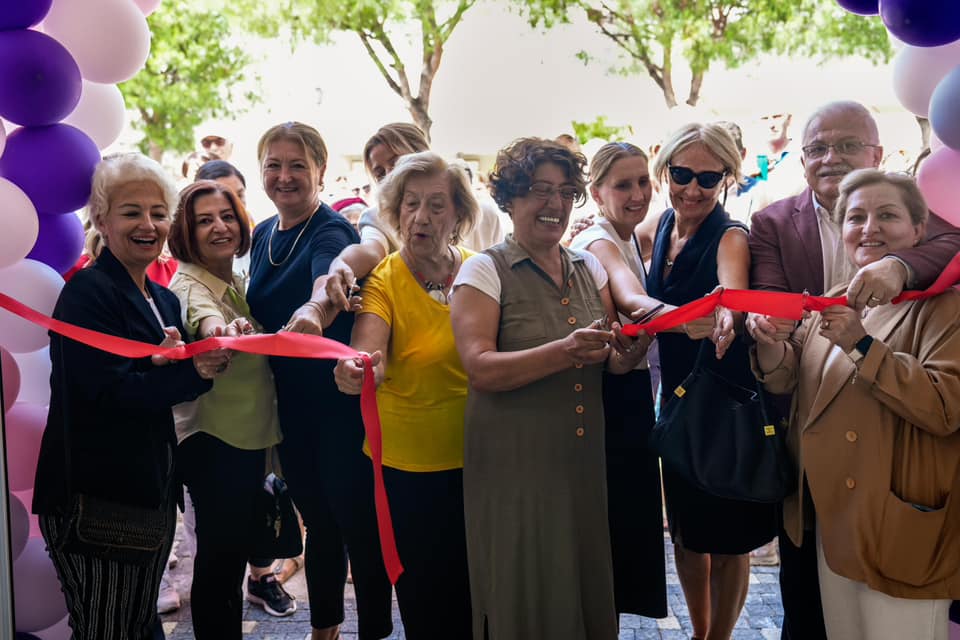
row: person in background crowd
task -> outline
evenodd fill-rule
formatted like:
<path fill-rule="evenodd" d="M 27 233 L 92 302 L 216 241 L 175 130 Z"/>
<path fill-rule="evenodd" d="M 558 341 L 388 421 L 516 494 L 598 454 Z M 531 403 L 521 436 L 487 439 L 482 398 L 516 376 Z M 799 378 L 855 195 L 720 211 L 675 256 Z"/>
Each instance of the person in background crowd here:
<path fill-rule="evenodd" d="M 617 613 L 630 613 L 659 618 L 667 616 L 665 564 L 663 538 L 660 471 L 658 456 L 648 448 L 647 441 L 655 420 L 649 369 L 645 359 L 632 371 L 624 375 L 603 374 L 603 388 L 608 504 Z M 594 224 L 577 235 L 569 247 L 591 252 L 603 265 L 609 277 L 612 297 L 619 302 L 615 289 L 628 289 L 643 296 L 646 270 L 635 227 L 646 217 L 652 190 L 646 154 L 634 145 L 615 141 L 600 148 L 590 162 L 590 192 L 600 211 Z M 629 323 L 635 307 L 618 309 L 620 323 Z M 652 309 L 657 301 L 650 300 L 646 309 Z"/>
<path fill-rule="evenodd" d="M 351 223 L 357 229 L 360 217 L 364 211 L 368 208 L 366 203 L 362 198 L 356 197 L 344 198 L 333 203 L 330 208 L 339 213 Z"/>
<path fill-rule="evenodd" d="M 450 284 L 472 252 L 458 246 L 461 234 L 469 230 L 478 215 L 478 206 L 464 172 L 430 151 L 403 156 L 381 184 L 379 214 L 401 240 L 401 250 L 387 256 L 369 275 L 362 289 L 363 306 L 355 321 L 351 347 L 372 354 L 378 386 L 377 401 L 382 424 L 384 477 L 404 571 L 396 585 L 398 603 L 406 637 L 411 640 L 441 638 L 471 639 L 471 617 L 463 502 L 463 419 L 468 383 L 454 343 L 448 303 Z M 342 358 L 334 371 L 339 389 L 345 393 L 360 394 L 363 378 L 363 361 Z"/>
<path fill-rule="evenodd" d="M 466 261 L 456 279 L 451 316 L 457 348 L 469 379 L 464 438 L 464 496 L 474 638 L 494 640 L 545 638 L 560 640 L 614 640 L 618 634 L 607 510 L 607 486 L 604 461 L 604 421 L 601 380 L 603 368 L 621 375 L 632 371 L 642 359 L 649 339 L 630 340 L 621 334 L 608 288 L 606 273 L 593 254 L 570 250 L 560 245 L 574 202 L 585 198 L 584 157 L 553 141 L 524 137 L 499 152 L 491 181 L 494 199 L 513 219 L 515 232 L 503 242 Z"/>
<path fill-rule="evenodd" d="M 223 136 L 215 134 L 206 135 L 200 140 L 200 144 L 205 154 L 209 156 L 214 160 L 218 160 L 229 161 L 233 152 L 233 144 L 230 140 Z"/>
<path fill-rule="evenodd" d="M 667 185 L 672 206 L 660 219 L 653 242 L 653 256 L 646 284 L 649 295 L 671 305 L 682 305 L 708 294 L 718 286 L 740 290 L 748 287 L 750 259 L 746 227 L 730 219 L 719 200 L 727 181 L 740 182 L 742 157 L 727 129 L 719 124 L 692 124 L 682 127 L 665 142 L 654 163 L 653 174 Z M 695 639 L 718 640 L 729 638 L 746 599 L 749 579 L 749 552 L 774 538 L 775 516 L 772 505 L 724 499 L 705 493 L 665 466 L 663 476 L 670 530 L 673 538 L 678 573 L 690 613 Z M 740 315 L 720 308 L 714 329 L 693 325 L 687 333 L 662 333 L 657 335 L 662 371 L 662 403 L 666 403 L 678 385 L 689 375 L 702 349 L 717 355 L 705 365 L 744 387 L 755 385 L 748 362 L 746 345 L 737 337 L 737 325 L 742 326 Z"/>
<path fill-rule="evenodd" d="M 196 552 L 194 558 L 191 603 L 193 629 L 197 638 L 241 638 L 242 584 L 248 558 L 252 569 L 247 585 L 248 597 L 274 616 L 291 615 L 296 609 L 296 603 L 283 589 L 272 572 L 273 558 L 249 558 L 250 534 L 257 524 L 253 507 L 257 493 L 262 490 L 268 451 L 281 440 L 275 405 L 276 399 L 267 357 L 237 352 L 212 390 L 194 402 L 177 405 L 174 410 L 178 440 L 178 457 L 196 514 Z M 239 335 L 257 332 L 245 300 L 245 278 L 234 273 L 234 258 L 249 251 L 251 233 L 242 203 L 230 187 L 204 179 L 184 188 L 170 234 L 170 248 L 181 264 L 170 286 L 181 301 L 188 337 L 198 339 L 221 335 Z"/>
<path fill-rule="evenodd" d="M 846 294 L 851 306 L 836 305 L 809 316 L 785 341 L 774 322 L 760 322 L 755 326 L 757 375 L 772 392 L 795 392 L 788 442 L 802 475 L 798 492 L 784 501 L 783 526 L 793 545 L 812 544 L 816 549 L 826 637 L 847 640 L 947 640 L 949 600 L 960 597 L 960 533 L 955 499 L 960 491 L 960 294 L 953 290 L 926 300 L 853 308 L 857 294 L 841 284 L 828 295 Z M 926 235 L 927 207 L 912 177 L 861 168 L 847 174 L 840 183 L 834 210 L 846 256 L 857 270 L 884 260 L 887 254 L 916 247 Z M 817 515 L 815 532 L 806 525 L 813 511 Z"/>
<path fill-rule="evenodd" d="M 334 363 L 322 360 L 272 357 L 270 361 L 277 389 L 278 411 L 283 440 L 279 446 L 280 460 L 289 490 L 306 526 L 305 565 L 313 640 L 334 640 L 344 617 L 344 589 L 349 555 L 357 601 L 360 639 L 387 637 L 391 632 L 391 587 L 382 562 L 373 498 L 373 469 L 362 449 L 364 437 L 358 398 L 339 393 L 332 374 Z M 353 324 L 352 314 L 336 314 L 317 299 L 318 279 L 326 274 L 332 261 L 345 247 L 359 240 L 351 224 L 319 200 L 327 161 L 327 148 L 317 130 L 299 122 L 289 122 L 269 128 L 257 145 L 264 190 L 276 207 L 278 214 L 260 223 L 254 231 L 250 283 L 246 297 L 254 319 L 268 332 L 287 331 L 321 335 L 347 344 Z"/>
<path fill-rule="evenodd" d="M 39 454 L 32 509 L 39 517 L 39 524 L 65 597 L 73 639 L 82 640 L 120 640 L 164 637 L 156 609 L 159 584 L 173 540 L 180 491 L 174 467 L 175 432 L 172 405 L 196 398 L 211 388 L 210 380 L 224 371 L 230 354 L 219 349 L 174 363 L 160 357 L 133 359 L 117 356 L 57 335 L 51 335 L 51 404 Z M 103 243 L 92 265 L 80 271 L 63 287 L 52 316 L 58 320 L 118 337 L 170 347 L 182 344 L 183 329 L 177 296 L 149 279 L 146 269 L 157 259 L 167 238 L 177 200 L 174 185 L 159 164 L 140 154 L 122 154 L 105 157 L 95 169 L 87 214 Z M 74 502 L 78 495 L 166 513 L 165 541 L 149 564 L 135 564 L 64 549 Z"/>
<path fill-rule="evenodd" d="M 960 232 L 933 214 L 928 217 L 925 242 L 916 247 L 903 247 L 859 269 L 851 264 L 843 248 L 840 225 L 830 214 L 839 196 L 839 185 L 844 176 L 855 169 L 877 168 L 883 155 L 876 123 L 866 107 L 853 101 L 831 102 L 819 108 L 804 125 L 802 159 L 808 187 L 799 195 L 778 201 L 753 215 L 750 233 L 751 288 L 818 295 L 846 282 L 856 309 L 888 303 L 905 288 L 924 288 L 930 285 L 960 248 Z M 796 548 L 782 532 L 779 537 L 781 561 L 780 584 L 784 609 L 783 640 L 826 640 L 820 599 L 815 545 L 812 535 L 803 536 L 804 546 Z M 797 323 L 749 313 L 746 328 L 753 336 L 758 328 L 786 340 Z M 812 517 L 804 522 L 809 534 L 815 529 Z M 789 402 L 780 401 L 781 408 L 788 408 Z"/>

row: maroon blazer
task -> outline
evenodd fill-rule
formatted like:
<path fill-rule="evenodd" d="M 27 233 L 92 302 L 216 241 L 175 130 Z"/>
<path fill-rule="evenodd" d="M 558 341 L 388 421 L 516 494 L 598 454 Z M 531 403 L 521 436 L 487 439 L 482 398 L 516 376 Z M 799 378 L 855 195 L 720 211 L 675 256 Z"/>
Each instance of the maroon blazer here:
<path fill-rule="evenodd" d="M 814 208 L 810 187 L 798 195 L 780 200 L 755 213 L 751 219 L 749 243 L 751 254 L 751 288 L 799 293 L 805 290 L 814 295 L 823 295 L 823 255 L 816 212 Z M 915 281 L 912 288 L 923 289 L 931 285 L 948 263 L 960 250 L 960 231 L 931 212 L 927 224 L 927 237 L 922 245 L 893 254 L 910 266 L 914 273 Z"/>

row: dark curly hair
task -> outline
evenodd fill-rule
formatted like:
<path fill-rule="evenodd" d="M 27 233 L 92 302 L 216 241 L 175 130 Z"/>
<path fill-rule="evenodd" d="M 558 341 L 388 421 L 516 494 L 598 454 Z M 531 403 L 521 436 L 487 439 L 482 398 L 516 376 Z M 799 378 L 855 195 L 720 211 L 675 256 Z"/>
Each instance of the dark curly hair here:
<path fill-rule="evenodd" d="M 509 213 L 511 202 L 514 198 L 525 196 L 533 182 L 533 176 L 537 168 L 543 163 L 552 162 L 562 167 L 568 180 L 577 190 L 576 205 L 583 204 L 586 196 L 586 181 L 584 170 L 587 160 L 583 154 L 571 151 L 566 147 L 552 140 L 534 137 L 519 138 L 498 152 L 494 169 L 489 175 L 490 192 L 499 207 Z"/>

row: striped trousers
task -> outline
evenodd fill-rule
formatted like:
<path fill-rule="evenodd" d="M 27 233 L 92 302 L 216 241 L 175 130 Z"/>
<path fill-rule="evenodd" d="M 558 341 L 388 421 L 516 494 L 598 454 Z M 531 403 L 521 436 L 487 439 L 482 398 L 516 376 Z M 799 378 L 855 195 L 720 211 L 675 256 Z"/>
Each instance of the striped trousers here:
<path fill-rule="evenodd" d="M 176 522 L 175 504 L 170 504 L 170 529 L 165 543 L 152 564 L 145 566 L 125 564 L 78 554 L 61 552 L 57 549 L 65 519 L 58 515 L 39 515 L 39 525 L 58 576 L 65 598 L 74 640 L 163 640 L 164 635 L 156 609 L 160 582 L 172 544 Z"/>

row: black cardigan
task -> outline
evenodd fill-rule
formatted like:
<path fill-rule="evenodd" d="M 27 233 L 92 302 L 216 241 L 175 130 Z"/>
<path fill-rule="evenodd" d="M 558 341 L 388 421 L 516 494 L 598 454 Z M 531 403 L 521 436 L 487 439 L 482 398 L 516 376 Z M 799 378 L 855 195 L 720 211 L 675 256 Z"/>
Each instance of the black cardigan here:
<path fill-rule="evenodd" d="M 173 454 L 176 444 L 172 405 L 194 399 L 211 388 L 212 382 L 199 377 L 190 359 L 155 367 L 149 358 L 131 360 L 89 347 L 51 332 L 51 401 L 46 429 L 43 435 L 33 495 L 33 512 L 39 514 L 62 513 L 68 501 L 63 429 L 70 429 L 71 479 L 69 490 L 140 506 L 158 506 L 167 501 L 164 492 L 173 469 Z M 158 345 L 165 336 L 149 304 L 123 265 L 105 248 L 93 266 L 79 272 L 63 287 L 52 316 L 57 319 L 104 333 Z M 171 292 L 147 279 L 146 286 L 166 326 L 176 326 L 184 337 L 178 298 Z"/>

